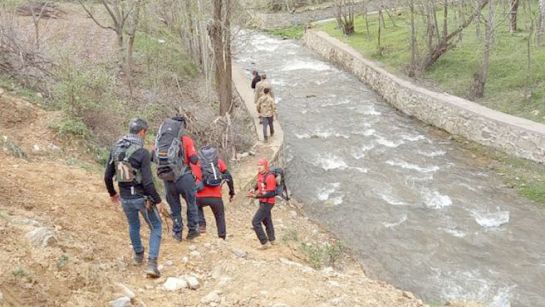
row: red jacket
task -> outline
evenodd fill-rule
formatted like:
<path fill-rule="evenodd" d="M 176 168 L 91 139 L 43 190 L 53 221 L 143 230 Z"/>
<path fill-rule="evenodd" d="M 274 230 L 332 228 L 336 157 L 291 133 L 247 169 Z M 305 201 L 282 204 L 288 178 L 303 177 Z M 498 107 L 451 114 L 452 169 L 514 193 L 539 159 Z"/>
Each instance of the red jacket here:
<path fill-rule="evenodd" d="M 221 198 L 222 196 L 222 187 L 221 185 L 216 187 L 205 186 L 202 190 L 197 192 L 197 198 L 212 197 L 217 198 Z M 200 165 L 200 161 L 197 166 L 197 167 L 194 168 L 193 174 L 195 175 L 196 179 L 196 183 L 199 184 L 202 180 L 202 171 Z M 220 172 L 224 173 L 228 171 L 226 165 L 223 160 L 219 159 L 218 160 L 218 165 Z"/>
<path fill-rule="evenodd" d="M 255 189 L 256 190 L 257 190 L 258 195 L 260 194 L 264 194 L 268 192 L 275 192 L 276 190 L 276 179 L 275 177 L 272 173 L 268 172 L 264 174 L 260 173 L 259 172 L 257 179 L 257 183 Z M 260 202 L 267 203 L 271 205 L 275 205 L 275 196 L 271 196 L 273 197 L 265 198 L 258 198 Z"/>

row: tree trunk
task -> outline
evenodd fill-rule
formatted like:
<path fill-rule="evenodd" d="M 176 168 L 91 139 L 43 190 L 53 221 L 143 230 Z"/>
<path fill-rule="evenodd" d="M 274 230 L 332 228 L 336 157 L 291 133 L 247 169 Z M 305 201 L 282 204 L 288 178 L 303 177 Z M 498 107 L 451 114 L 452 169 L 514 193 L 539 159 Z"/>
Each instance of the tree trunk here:
<path fill-rule="evenodd" d="M 416 32 L 414 16 L 415 15 L 414 4 L 414 0 L 410 0 L 409 3 L 410 12 L 411 32 L 411 61 L 409 69 L 409 77 L 414 77 L 418 74 L 417 73 L 416 71 L 418 66 L 416 62 L 417 61 L 416 46 Z"/>
<path fill-rule="evenodd" d="M 231 0 L 213 0 L 213 19 L 208 30 L 214 53 L 214 60 L 216 88 L 219 100 L 219 111 L 221 117 L 229 112 L 231 107 L 232 99 L 231 51 L 230 46 L 231 41 L 230 34 L 230 22 Z"/>
<path fill-rule="evenodd" d="M 493 0 L 489 0 L 489 7 L 488 18 L 485 24 L 485 38 L 483 52 L 483 56 L 479 71 L 474 74 L 474 78 L 471 93 L 472 98 L 480 98 L 484 97 L 485 86 L 487 81 L 489 66 L 489 62 L 490 52 L 492 48 L 493 41 L 494 27 L 494 4 Z"/>
<path fill-rule="evenodd" d="M 509 23 L 509 30 L 512 34 L 513 33 L 517 31 L 517 16 L 519 4 L 519 0 L 510 0 L 510 4 Z M 542 1 L 544 0 L 539 0 Z"/>
<path fill-rule="evenodd" d="M 537 33 L 536 33 L 538 45 L 542 45 L 543 43 L 545 31 L 545 0 L 539 0 L 539 13 L 538 26 Z"/>

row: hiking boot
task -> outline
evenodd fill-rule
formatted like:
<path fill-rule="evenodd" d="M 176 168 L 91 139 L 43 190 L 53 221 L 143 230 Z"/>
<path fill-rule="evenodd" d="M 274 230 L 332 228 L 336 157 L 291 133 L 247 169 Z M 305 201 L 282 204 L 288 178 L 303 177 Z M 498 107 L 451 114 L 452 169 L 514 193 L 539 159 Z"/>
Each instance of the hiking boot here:
<path fill-rule="evenodd" d="M 189 231 L 188 236 L 187 234 L 187 239 L 190 240 L 194 239 L 195 238 L 200 236 L 200 233 L 197 231 Z"/>
<path fill-rule="evenodd" d="M 148 278 L 159 278 L 160 276 L 160 272 L 159 272 L 157 263 L 157 259 L 148 259 L 148 265 L 145 271 L 146 274 Z"/>
<path fill-rule="evenodd" d="M 134 253 L 133 258 L 133 265 L 138 266 L 142 264 L 144 260 L 144 249 L 142 252 L 138 253 Z"/>
<path fill-rule="evenodd" d="M 199 233 L 201 234 L 205 234 L 206 232 L 206 225 L 200 225 L 199 228 Z"/>
<path fill-rule="evenodd" d="M 173 233 L 173 235 L 172 235 L 175 240 L 179 242 L 183 241 L 182 240 L 182 233 L 180 232 L 178 233 Z"/>
<path fill-rule="evenodd" d="M 256 249 L 260 250 L 264 250 L 268 249 L 272 247 L 270 242 L 265 242 L 267 243 L 263 244 Z"/>

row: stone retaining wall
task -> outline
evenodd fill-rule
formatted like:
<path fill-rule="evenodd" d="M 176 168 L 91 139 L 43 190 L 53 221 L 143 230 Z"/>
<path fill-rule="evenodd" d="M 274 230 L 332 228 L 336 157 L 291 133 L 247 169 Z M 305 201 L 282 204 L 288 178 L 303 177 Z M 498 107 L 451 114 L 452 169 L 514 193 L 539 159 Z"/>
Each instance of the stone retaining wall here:
<path fill-rule="evenodd" d="M 392 105 L 399 110 L 424 122 L 445 130 L 454 135 L 459 135 L 478 143 L 496 148 L 509 154 L 539 162 L 545 162 L 545 125 L 490 109 L 476 103 L 444 93 L 437 93 L 418 86 L 389 73 L 375 63 L 363 58 L 361 54 L 345 44 L 323 32 L 314 30 L 307 30 L 303 39 L 306 45 L 328 60 L 340 66 L 353 74 L 366 83 Z"/>

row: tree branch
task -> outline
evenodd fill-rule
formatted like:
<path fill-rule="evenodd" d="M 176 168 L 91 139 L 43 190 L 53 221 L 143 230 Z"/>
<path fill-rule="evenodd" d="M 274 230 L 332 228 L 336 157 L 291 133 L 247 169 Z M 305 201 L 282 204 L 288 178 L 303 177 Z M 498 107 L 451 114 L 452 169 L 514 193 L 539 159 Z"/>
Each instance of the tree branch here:
<path fill-rule="evenodd" d="M 87 7 L 83 4 L 83 0 L 78 0 L 78 1 L 89 17 L 100 27 L 104 29 L 109 29 L 115 31 L 116 31 L 113 27 L 109 26 L 105 26 L 100 23 L 94 16 Z"/>

